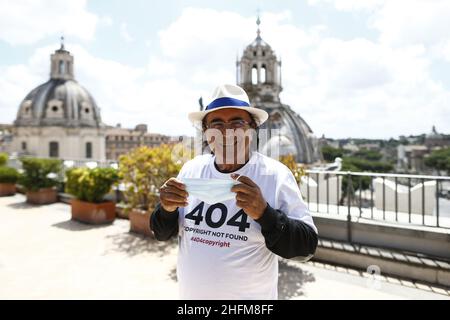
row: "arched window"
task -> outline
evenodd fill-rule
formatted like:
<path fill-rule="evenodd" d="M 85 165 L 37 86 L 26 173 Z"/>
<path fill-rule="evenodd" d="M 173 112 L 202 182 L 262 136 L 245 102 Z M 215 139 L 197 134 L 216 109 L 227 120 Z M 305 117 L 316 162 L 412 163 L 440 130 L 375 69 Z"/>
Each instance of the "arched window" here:
<path fill-rule="evenodd" d="M 257 68 L 255 64 L 252 68 L 252 73 L 251 78 L 252 84 L 257 84 L 258 82 Z"/>
<path fill-rule="evenodd" d="M 265 83 L 266 81 L 266 66 L 264 65 L 262 65 L 260 72 L 260 79 L 262 83 Z"/>
<path fill-rule="evenodd" d="M 55 157 L 55 158 L 59 157 L 59 146 L 58 142 L 53 141 L 49 143 L 49 156 L 51 157 Z"/>
<path fill-rule="evenodd" d="M 61 60 L 60 62 L 59 60 L 59 74 L 61 75 L 65 74 L 65 62 Z"/>
<path fill-rule="evenodd" d="M 92 158 L 92 144 L 91 142 L 87 142 L 86 145 L 86 158 Z"/>

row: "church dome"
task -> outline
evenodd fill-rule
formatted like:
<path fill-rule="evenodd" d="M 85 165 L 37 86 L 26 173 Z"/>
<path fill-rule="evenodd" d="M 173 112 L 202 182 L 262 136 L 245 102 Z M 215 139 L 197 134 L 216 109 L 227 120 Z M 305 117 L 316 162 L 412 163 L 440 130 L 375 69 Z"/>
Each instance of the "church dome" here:
<path fill-rule="evenodd" d="M 53 126 L 76 127 L 102 127 L 100 111 L 90 93 L 75 80 L 73 74 L 73 57 L 69 52 L 64 49 L 63 43 L 60 49 L 55 51 L 51 56 L 51 79 L 34 89 L 24 98 L 20 105 L 15 122 L 15 126 Z"/>
<path fill-rule="evenodd" d="M 291 109 L 289 105 L 272 103 L 268 103 L 255 106 L 266 110 L 269 114 L 269 118 L 260 128 L 268 129 L 269 137 L 267 148 L 274 148 L 274 144 L 278 142 L 279 154 L 282 155 L 293 154 L 297 162 L 310 164 L 322 160 L 319 148 L 318 140 L 309 126 L 303 118 Z"/>

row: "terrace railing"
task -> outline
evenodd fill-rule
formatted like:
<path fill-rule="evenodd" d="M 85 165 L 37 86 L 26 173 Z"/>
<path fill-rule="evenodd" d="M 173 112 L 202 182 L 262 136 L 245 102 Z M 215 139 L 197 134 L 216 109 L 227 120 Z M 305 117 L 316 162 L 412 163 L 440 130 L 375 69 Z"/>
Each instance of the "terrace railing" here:
<path fill-rule="evenodd" d="M 373 173 L 334 171 L 306 170 L 306 174 L 302 178 L 300 185 L 301 192 L 311 212 L 335 214 L 347 214 L 347 218 L 355 217 L 364 219 L 377 220 L 406 225 L 418 225 L 450 229 L 450 176 L 437 176 L 402 174 Z"/>

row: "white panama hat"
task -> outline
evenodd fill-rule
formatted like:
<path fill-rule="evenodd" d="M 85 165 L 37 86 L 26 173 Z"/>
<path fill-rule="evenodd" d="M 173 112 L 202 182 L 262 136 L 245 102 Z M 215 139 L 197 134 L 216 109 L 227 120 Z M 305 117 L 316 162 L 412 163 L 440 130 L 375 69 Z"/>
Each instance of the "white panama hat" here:
<path fill-rule="evenodd" d="M 265 122 L 268 118 L 268 113 L 262 109 L 251 107 L 247 93 L 240 87 L 236 85 L 224 84 L 215 88 L 215 89 L 209 103 L 206 107 L 204 111 L 191 112 L 188 115 L 189 120 L 196 126 L 200 127 L 204 117 L 211 112 L 227 108 L 231 108 L 244 110 L 248 112 L 252 115 L 259 126 Z"/>

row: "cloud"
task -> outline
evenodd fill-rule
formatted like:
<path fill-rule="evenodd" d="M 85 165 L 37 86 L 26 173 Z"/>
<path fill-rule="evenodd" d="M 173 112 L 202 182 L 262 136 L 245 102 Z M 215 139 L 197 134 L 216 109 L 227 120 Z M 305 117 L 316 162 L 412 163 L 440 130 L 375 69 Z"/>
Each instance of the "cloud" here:
<path fill-rule="evenodd" d="M 12 45 L 29 45 L 34 43 L 49 36 L 57 36 L 64 35 L 76 37 L 83 40 L 92 40 L 99 20 L 97 15 L 87 10 L 86 5 L 86 0 L 28 0 L 16 1 L 0 0 L 0 39 Z M 109 23 L 109 19 L 103 19 L 99 22 Z"/>
<path fill-rule="evenodd" d="M 129 43 L 134 41 L 134 38 L 129 34 L 128 27 L 126 23 L 122 23 L 120 26 L 120 35 L 125 41 Z"/>
<path fill-rule="evenodd" d="M 185 8 L 179 18 L 166 28 L 158 33 L 161 52 L 160 60 L 173 65 L 172 69 L 177 70 L 175 76 L 188 87 L 200 89 L 212 89 L 217 83 L 228 82 L 235 82 L 235 65 L 236 55 L 242 50 L 243 46 L 253 38 L 256 30 L 254 20 L 246 18 L 234 12 L 224 12 L 208 9 Z"/>
<path fill-rule="evenodd" d="M 333 38 L 324 38 L 306 54 L 298 57 L 311 67 L 304 70 L 303 81 L 295 81 L 295 75 L 290 75 L 289 82 L 284 84 L 283 100 L 292 105 L 294 109 L 300 113 L 319 136 L 323 133 L 330 137 L 396 137 L 402 134 L 415 134 L 429 131 L 432 125 L 436 124 L 440 130 L 450 130 L 446 114 L 448 107 L 445 102 L 449 95 L 448 91 L 432 79 L 430 72 L 431 63 L 422 46 L 410 46 L 402 48 L 391 48 L 379 43 L 363 39 L 342 40 Z M 283 74 L 290 73 L 287 69 Z"/>
<path fill-rule="evenodd" d="M 421 44 L 428 47 L 439 43 L 448 39 L 450 27 L 450 2 L 446 0 L 411 0 L 406 2 L 400 1 L 386 1 L 384 5 L 375 13 L 372 26 L 380 32 L 380 41 L 392 46 L 400 46 Z"/>
<path fill-rule="evenodd" d="M 449 90 L 432 78 L 431 65 L 439 66 L 439 59 L 450 61 L 450 47 L 448 37 L 450 26 L 450 5 L 449 1 L 433 0 L 392 1 L 324 0 L 310 0 L 309 5 L 333 5 L 338 11 L 367 12 L 367 26 L 378 33 L 376 40 L 353 39 L 348 41 L 323 38 L 317 48 L 313 50 L 311 62 L 316 70 L 315 85 L 302 87 L 304 93 L 300 96 L 289 94 L 292 99 L 301 98 L 314 104 L 315 97 L 320 96 L 320 103 L 314 111 L 310 110 L 312 126 L 318 129 L 325 118 L 322 112 L 328 112 L 329 125 L 322 132 L 333 132 L 340 137 L 344 131 L 350 136 L 397 136 L 401 134 L 415 134 L 429 131 L 432 125 L 436 124 L 439 130 L 449 131 L 448 104 Z M 338 120 L 341 116 L 356 125 L 347 127 Z"/>
<path fill-rule="evenodd" d="M 3 116 L 2 122 L 7 123 L 12 123 L 14 120 L 18 110 L 18 106 L 25 96 L 27 92 L 26 90 L 30 91 L 34 87 L 41 81 L 41 77 L 31 70 L 30 65 L 20 64 L 19 65 L 5 66 L 0 66 L 0 109 Z"/>
<path fill-rule="evenodd" d="M 406 1 L 392 0 L 324 0 L 309 0 L 308 3 L 313 6 L 322 5 L 333 5 L 338 11 L 359 12 L 357 13 L 365 12 L 369 14 L 367 21 L 367 26 L 374 29 L 379 32 L 379 41 L 390 46 L 422 45 L 429 47 L 438 44 L 448 39 L 448 31 L 450 28 L 450 2 L 447 0 L 410 0 Z"/>
<path fill-rule="evenodd" d="M 448 41 L 442 41 L 431 49 L 431 55 L 436 58 L 439 59 L 443 59 L 446 63 L 450 62 L 450 39 L 446 40 Z"/>
<path fill-rule="evenodd" d="M 383 4 L 386 0 L 308 0 L 308 4 L 311 5 L 328 4 L 332 4 L 337 10 L 342 11 L 371 11 L 377 8 Z"/>

